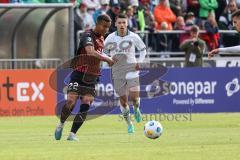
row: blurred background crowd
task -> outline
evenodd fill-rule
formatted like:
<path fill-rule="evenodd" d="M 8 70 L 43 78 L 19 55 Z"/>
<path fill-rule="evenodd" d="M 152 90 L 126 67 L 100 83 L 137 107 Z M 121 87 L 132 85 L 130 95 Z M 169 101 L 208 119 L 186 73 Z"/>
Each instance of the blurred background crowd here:
<path fill-rule="evenodd" d="M 234 30 L 232 23 L 231 14 L 240 7 L 240 0 L 0 0 L 0 3 L 72 3 L 74 6 L 74 24 L 75 36 L 79 30 L 83 31 L 91 29 L 95 26 L 96 18 L 99 15 L 105 13 L 111 17 L 113 23 L 110 29 L 110 33 L 116 31 L 115 22 L 115 17 L 121 13 L 125 13 L 129 18 L 129 30 L 136 32 L 144 39 L 146 39 L 146 34 L 142 34 L 146 31 L 148 32 L 147 41 L 149 49 L 156 52 L 167 51 L 180 51 L 179 46 L 185 40 L 189 38 L 189 34 L 187 32 L 182 34 L 170 33 L 163 33 L 159 34 L 158 31 L 166 31 L 181 30 L 188 31 L 192 25 L 197 25 L 201 30 L 205 30 L 206 32 L 200 34 L 200 38 L 206 42 L 208 51 L 219 47 L 227 47 L 237 45 L 239 44 L 239 35 L 235 33 L 220 34 L 218 30 Z"/>

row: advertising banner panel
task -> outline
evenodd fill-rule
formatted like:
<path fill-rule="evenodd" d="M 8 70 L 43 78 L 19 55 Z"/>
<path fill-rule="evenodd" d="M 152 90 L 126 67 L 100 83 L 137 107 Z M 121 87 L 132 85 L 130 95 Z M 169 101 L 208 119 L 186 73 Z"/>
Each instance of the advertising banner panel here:
<path fill-rule="evenodd" d="M 0 116 L 29 116 L 50 115 L 54 115 L 55 113 L 56 99 L 57 95 L 50 85 L 49 80 L 50 75 L 52 74 L 53 70 L 49 69 L 47 70 L 1 70 L 0 73 Z"/>

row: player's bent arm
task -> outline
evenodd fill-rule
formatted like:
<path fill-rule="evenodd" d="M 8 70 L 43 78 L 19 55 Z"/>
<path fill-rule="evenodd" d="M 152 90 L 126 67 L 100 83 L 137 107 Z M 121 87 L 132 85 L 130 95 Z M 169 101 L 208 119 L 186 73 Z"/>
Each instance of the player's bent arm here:
<path fill-rule="evenodd" d="M 87 53 L 87 54 L 91 55 L 92 53 L 92 55 L 97 57 L 98 58 L 102 61 L 109 62 L 110 60 L 110 58 L 108 56 L 100 54 L 98 51 L 96 51 L 92 45 L 87 45 L 85 48 L 85 49 Z"/>
<path fill-rule="evenodd" d="M 140 51 L 140 55 L 139 56 L 138 63 L 142 63 L 143 62 L 145 58 L 147 53 L 146 48 L 145 48 L 141 50 Z"/>
<path fill-rule="evenodd" d="M 145 58 L 147 53 L 146 48 L 146 46 L 142 40 L 139 36 L 139 35 L 134 33 L 134 37 L 133 35 L 135 45 L 140 52 L 140 57 L 139 55 L 138 63 L 142 63 L 143 62 Z"/>

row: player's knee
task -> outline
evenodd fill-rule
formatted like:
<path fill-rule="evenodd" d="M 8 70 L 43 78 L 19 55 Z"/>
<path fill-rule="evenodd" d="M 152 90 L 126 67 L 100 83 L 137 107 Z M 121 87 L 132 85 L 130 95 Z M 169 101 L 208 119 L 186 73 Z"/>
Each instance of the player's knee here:
<path fill-rule="evenodd" d="M 66 104 L 69 108 L 70 109 L 74 106 L 77 100 L 77 96 L 70 94 L 68 94 Z"/>
<path fill-rule="evenodd" d="M 128 106 L 128 97 L 126 96 L 121 96 L 120 99 L 120 103 L 122 107 L 124 107 Z"/>
<path fill-rule="evenodd" d="M 78 98 L 78 95 L 74 93 L 69 93 L 67 96 L 67 100 L 69 101 L 76 102 Z"/>
<path fill-rule="evenodd" d="M 128 103 L 126 102 L 120 102 L 120 103 L 122 107 L 127 107 L 128 105 Z"/>
<path fill-rule="evenodd" d="M 137 104 L 138 103 L 138 99 L 137 98 L 133 98 L 132 100 L 133 104 Z"/>
<path fill-rule="evenodd" d="M 88 96 L 83 96 L 81 100 L 82 104 L 86 104 L 90 105 L 93 101 L 94 100 L 93 96 L 87 95 Z"/>
<path fill-rule="evenodd" d="M 67 107 L 70 109 L 72 109 L 76 102 L 72 100 L 69 100 L 69 98 L 66 102 Z"/>

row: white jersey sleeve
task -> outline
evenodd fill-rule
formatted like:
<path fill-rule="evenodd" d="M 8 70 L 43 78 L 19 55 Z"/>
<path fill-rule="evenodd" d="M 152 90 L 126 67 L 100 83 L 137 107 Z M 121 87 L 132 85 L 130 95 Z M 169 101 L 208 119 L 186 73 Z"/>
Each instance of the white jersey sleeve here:
<path fill-rule="evenodd" d="M 146 50 L 146 46 L 142 40 L 139 36 L 140 35 L 133 33 L 135 34 L 134 38 L 135 36 L 134 41 L 135 45 L 140 52 L 140 57 L 139 55 L 138 63 L 142 63 L 143 62 L 145 58 L 147 53 Z"/>
<path fill-rule="evenodd" d="M 219 48 L 219 52 L 226 52 L 235 53 L 239 53 L 240 55 L 240 46 L 233 46 L 233 47 Z"/>

